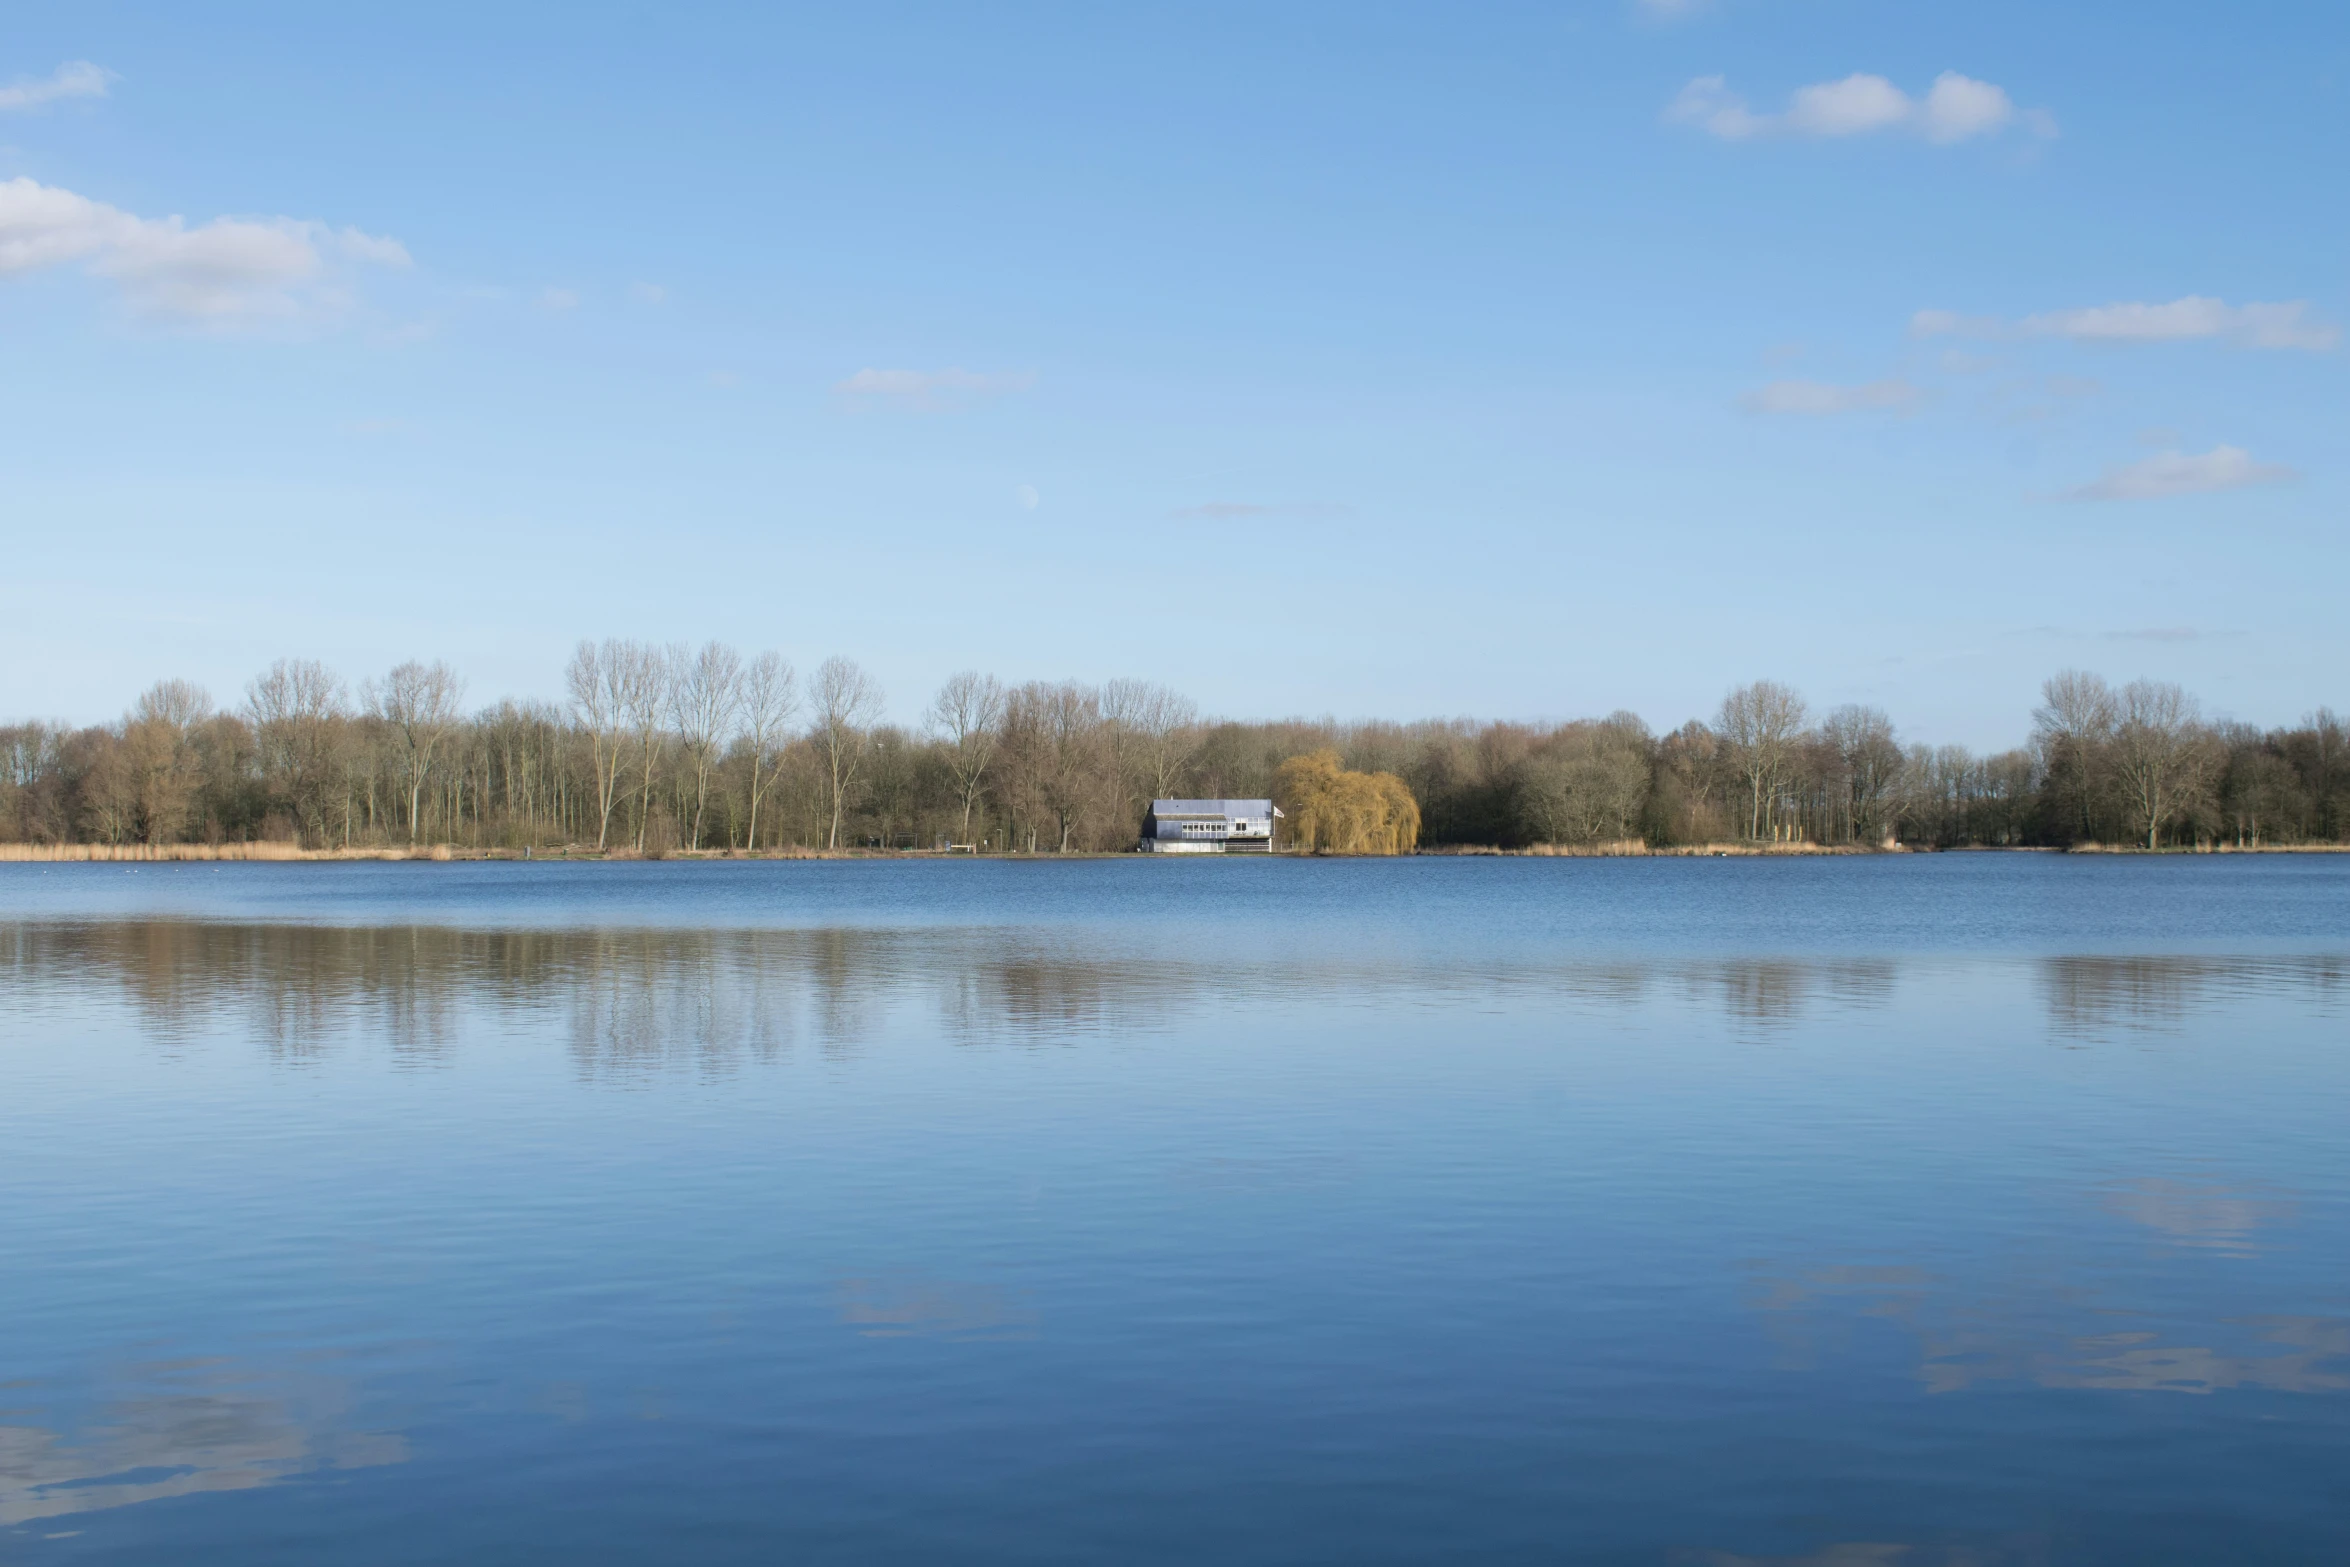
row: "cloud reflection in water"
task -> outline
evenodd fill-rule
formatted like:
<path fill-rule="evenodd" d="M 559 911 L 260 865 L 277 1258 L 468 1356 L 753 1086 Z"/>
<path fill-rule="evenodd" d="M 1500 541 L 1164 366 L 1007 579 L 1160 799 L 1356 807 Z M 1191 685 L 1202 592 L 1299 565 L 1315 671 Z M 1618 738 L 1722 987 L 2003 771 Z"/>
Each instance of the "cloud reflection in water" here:
<path fill-rule="evenodd" d="M 340 1379 L 261 1369 L 216 1358 L 135 1366 L 86 1427 L 72 1436 L 37 1424 L 0 1423 L 0 1527 L 203 1493 L 255 1489 L 306 1474 L 398 1464 L 408 1459 L 408 1442 L 399 1434 L 350 1430 L 351 1387 Z"/>

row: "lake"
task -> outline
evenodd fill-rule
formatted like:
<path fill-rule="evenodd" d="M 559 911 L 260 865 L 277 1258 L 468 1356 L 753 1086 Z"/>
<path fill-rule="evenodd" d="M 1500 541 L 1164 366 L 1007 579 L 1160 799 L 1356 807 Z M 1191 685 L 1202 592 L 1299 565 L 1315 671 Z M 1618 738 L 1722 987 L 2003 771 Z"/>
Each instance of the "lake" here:
<path fill-rule="evenodd" d="M 926 862 L 0 866 L 0 1562 L 1777 1563 L 1833 1567 L 2345 1561 L 2350 1533 L 2350 856 L 2123 858 L 1991 854 L 1834 859 Z"/>

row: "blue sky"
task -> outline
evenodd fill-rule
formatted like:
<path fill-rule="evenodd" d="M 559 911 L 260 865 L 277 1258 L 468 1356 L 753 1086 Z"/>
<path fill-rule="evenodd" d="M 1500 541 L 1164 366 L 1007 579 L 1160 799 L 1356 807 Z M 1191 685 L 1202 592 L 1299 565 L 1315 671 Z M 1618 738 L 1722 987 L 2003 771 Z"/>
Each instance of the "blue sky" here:
<path fill-rule="evenodd" d="M 0 713 L 99 720 L 168 672 L 231 700 L 271 657 L 318 656 L 354 680 L 408 657 L 448 657 L 478 697 L 550 695 L 579 636 L 703 640 L 864 661 L 907 719 L 948 672 L 1163 679 L 1230 715 L 1569 717 L 1628 705 L 1661 727 L 1710 711 L 1730 684 L 1770 675 L 1827 705 L 1878 702 L 1911 738 L 2013 744 L 2045 674 L 2064 665 L 2183 680 L 2217 710 L 2268 724 L 2350 696 L 2343 613 L 2350 17 L 2340 6 L 1600 0 L 1539 6 L 1078 8 L 472 7 L 53 7 L 15 19 L 0 46 Z"/>

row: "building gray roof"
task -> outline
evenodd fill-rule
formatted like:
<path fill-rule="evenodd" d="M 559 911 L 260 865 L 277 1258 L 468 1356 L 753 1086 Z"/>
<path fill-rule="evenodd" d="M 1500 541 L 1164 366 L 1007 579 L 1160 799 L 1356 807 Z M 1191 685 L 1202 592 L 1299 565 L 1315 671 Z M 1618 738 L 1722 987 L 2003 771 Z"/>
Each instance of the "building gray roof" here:
<path fill-rule="evenodd" d="M 1268 799 L 1165 799 L 1152 801 L 1151 811 L 1154 816 L 1163 817 L 1199 816 L 1204 817 L 1248 817 L 1271 816 L 1273 803 Z"/>

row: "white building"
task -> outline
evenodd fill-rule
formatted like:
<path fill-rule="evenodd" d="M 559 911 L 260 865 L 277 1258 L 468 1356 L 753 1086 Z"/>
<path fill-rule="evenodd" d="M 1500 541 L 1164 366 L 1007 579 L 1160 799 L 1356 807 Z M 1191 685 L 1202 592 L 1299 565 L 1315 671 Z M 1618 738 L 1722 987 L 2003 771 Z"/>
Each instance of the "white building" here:
<path fill-rule="evenodd" d="M 1269 799 L 1239 800 L 1167 800 L 1154 800 L 1144 822 L 1140 847 L 1145 852 L 1174 853 L 1270 853 L 1274 820 L 1280 815 Z"/>

